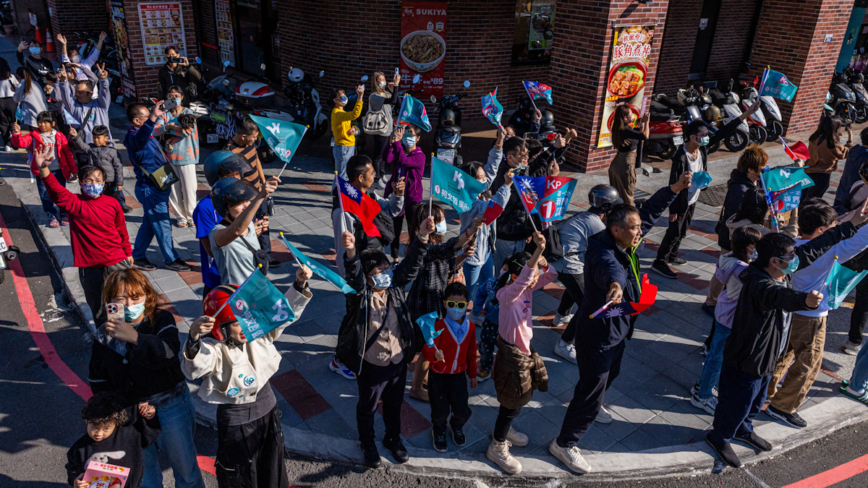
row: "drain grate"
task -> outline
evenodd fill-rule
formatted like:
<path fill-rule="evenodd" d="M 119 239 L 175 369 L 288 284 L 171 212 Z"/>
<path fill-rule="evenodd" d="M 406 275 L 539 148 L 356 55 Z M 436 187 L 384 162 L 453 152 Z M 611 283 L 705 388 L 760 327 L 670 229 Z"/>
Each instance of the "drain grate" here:
<path fill-rule="evenodd" d="M 699 202 L 709 206 L 720 207 L 723 205 L 728 187 L 725 183 L 720 185 L 712 186 L 707 188 L 700 193 Z"/>

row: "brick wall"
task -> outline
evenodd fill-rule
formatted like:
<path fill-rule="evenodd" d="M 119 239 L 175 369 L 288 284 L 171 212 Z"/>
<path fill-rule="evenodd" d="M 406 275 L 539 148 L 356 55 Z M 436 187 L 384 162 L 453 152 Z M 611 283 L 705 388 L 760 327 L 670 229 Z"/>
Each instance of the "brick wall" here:
<path fill-rule="evenodd" d="M 215 7 L 214 0 L 207 0 L 194 3 L 194 13 L 196 21 L 196 26 L 199 42 L 214 46 L 218 45 L 216 30 Z M 219 52 L 215 49 L 210 48 L 206 46 L 202 46 L 202 51 L 200 55 L 205 63 L 220 64 Z"/>
<path fill-rule="evenodd" d="M 63 34 L 71 45 L 75 45 L 80 39 L 75 35 L 75 31 L 88 32 L 96 39 L 101 31 L 110 32 L 110 18 L 105 1 L 96 1 L 84 2 L 77 0 L 47 0 L 47 4 L 53 14 L 51 20 L 52 36 L 56 39 L 57 32 Z M 40 18 L 40 28 L 45 29 L 45 19 Z"/>
<path fill-rule="evenodd" d="M 670 0 L 668 11 L 666 15 L 666 30 L 662 38 L 662 45 L 655 89 L 655 93 L 665 93 L 671 95 L 687 85 L 696 37 L 698 32 L 703 2 L 699 0 Z M 725 28 L 718 21 L 718 32 Z"/>
<path fill-rule="evenodd" d="M 831 80 L 854 2 L 850 0 L 765 0 L 758 25 L 758 33 L 752 53 L 752 76 L 761 74 L 763 67 L 769 65 L 785 73 L 791 82 L 800 87 L 793 103 L 777 100 L 782 112 L 785 134 L 807 131 L 816 127 Z M 824 43 L 826 33 L 834 36 L 832 42 Z"/>
<path fill-rule="evenodd" d="M 757 0 L 723 0 L 718 20 L 706 75 L 706 80 L 724 80 L 732 78 L 737 80 L 743 64 L 745 51 L 752 19 L 755 11 Z"/>

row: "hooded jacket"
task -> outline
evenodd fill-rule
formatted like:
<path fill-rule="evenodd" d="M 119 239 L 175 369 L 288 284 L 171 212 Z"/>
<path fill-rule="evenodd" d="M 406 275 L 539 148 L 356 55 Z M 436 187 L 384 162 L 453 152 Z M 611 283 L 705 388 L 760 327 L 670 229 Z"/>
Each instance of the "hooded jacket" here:
<path fill-rule="evenodd" d="M 756 188 L 756 184 L 749 179 L 745 173 L 733 168 L 730 178 L 727 183 L 727 191 L 718 223 L 715 228 L 718 238 L 718 243 L 720 247 L 727 250 L 731 250 L 730 230 L 727 226 L 728 219 L 735 215 L 741 206 L 745 194 L 751 189 Z"/>
<path fill-rule="evenodd" d="M 123 167 L 118 155 L 117 149 L 114 145 L 96 146 L 92 143 L 88 144 L 83 141 L 80 132 L 78 137 L 71 137 L 69 140 L 71 146 L 78 152 L 86 156 L 86 163 L 100 167 L 105 173 L 105 183 L 114 183 L 117 188 L 123 187 Z"/>
<path fill-rule="evenodd" d="M 722 325 L 731 329 L 735 311 L 741 291 L 742 285 L 739 276 L 749 265 L 738 258 L 731 252 L 721 256 L 718 262 L 715 272 L 715 277 L 726 286 L 718 299 L 715 309 L 715 320 Z"/>
<path fill-rule="evenodd" d="M 12 134 L 11 139 L 12 146 L 19 149 L 26 149 L 29 154 L 30 167 L 31 173 L 39 177 L 39 170 L 32 155 L 43 147 L 43 139 L 39 130 L 34 130 L 27 134 Z M 77 174 L 78 169 L 66 138 L 61 132 L 55 130 L 55 150 L 59 163 L 60 169 L 65 179 L 69 181 L 70 175 Z"/>

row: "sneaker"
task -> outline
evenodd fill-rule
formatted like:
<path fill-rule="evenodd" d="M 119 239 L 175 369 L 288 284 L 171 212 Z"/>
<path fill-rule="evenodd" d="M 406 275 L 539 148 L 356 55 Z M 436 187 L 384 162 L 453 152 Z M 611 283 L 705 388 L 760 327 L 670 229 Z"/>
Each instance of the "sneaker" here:
<path fill-rule="evenodd" d="M 432 429 L 432 443 L 435 451 L 442 453 L 447 452 L 447 441 L 445 432 L 437 432 Z"/>
<path fill-rule="evenodd" d="M 565 342 L 561 339 L 559 339 L 554 348 L 554 353 L 572 363 L 577 364 L 575 345 Z"/>
<path fill-rule="evenodd" d="M 190 266 L 186 263 L 180 259 L 176 259 L 175 261 L 166 264 L 165 268 L 168 270 L 178 272 L 190 271 Z"/>
<path fill-rule="evenodd" d="M 700 383 L 698 382 L 692 386 L 690 391 L 691 395 L 697 395 L 700 389 Z M 718 397 L 718 388 L 713 386 L 712 391 L 712 396 L 714 397 Z"/>
<path fill-rule="evenodd" d="M 704 303 L 701 306 L 702 311 L 709 315 L 713 317 L 715 316 L 715 306 Z"/>
<path fill-rule="evenodd" d="M 48 227 L 51 228 L 58 228 L 60 225 L 57 219 L 54 215 L 50 214 L 48 214 Z"/>
<path fill-rule="evenodd" d="M 677 277 L 676 273 L 671 270 L 664 262 L 655 260 L 652 265 L 651 270 L 661 275 L 666 278 L 671 279 L 676 279 Z"/>
<path fill-rule="evenodd" d="M 133 209 L 133 208 L 126 204 L 122 204 L 122 209 L 125 214 L 126 214 L 132 211 Z"/>
<path fill-rule="evenodd" d="M 329 369 L 334 372 L 335 372 L 346 379 L 352 380 L 356 379 L 356 374 L 347 368 L 335 358 L 333 358 L 329 365 Z"/>
<path fill-rule="evenodd" d="M 8 146 L 4 146 L 4 151 L 7 152 L 13 152 L 16 150 L 12 147 L 7 145 Z"/>
<path fill-rule="evenodd" d="M 176 225 L 180 228 L 186 228 L 187 226 L 187 222 L 185 221 L 179 220 Z"/>
<path fill-rule="evenodd" d="M 579 474 L 585 474 L 591 472 L 591 467 L 581 454 L 579 448 L 574 446 L 565 448 L 561 447 L 557 444 L 557 439 L 554 439 L 550 445 L 549 448 L 550 453 L 565 464 L 570 470 Z"/>
<path fill-rule="evenodd" d="M 489 446 L 486 453 L 486 457 L 491 461 L 497 465 L 508 474 L 515 475 L 520 473 L 522 469 L 522 465 L 517 459 L 510 454 L 509 449 L 511 444 L 509 440 L 502 442 L 498 442 L 497 440 L 493 440 Z"/>
<path fill-rule="evenodd" d="M 573 317 L 575 315 L 573 314 L 562 315 L 556 311 L 556 313 L 553 322 L 553 327 L 559 327 L 568 324 Z"/>
<path fill-rule="evenodd" d="M 718 403 L 718 399 L 713 396 L 707 399 L 704 399 L 698 396 L 698 394 L 694 394 L 690 400 L 691 405 L 704 411 L 712 415 L 714 415 Z"/>
<path fill-rule="evenodd" d="M 466 437 L 464 433 L 462 428 L 456 428 L 452 427 L 452 434 L 453 442 L 458 446 L 462 446 L 466 444 Z"/>
<path fill-rule="evenodd" d="M 743 435 L 735 435 L 734 440 L 744 443 L 758 450 L 763 451 L 771 451 L 773 447 L 771 443 L 760 437 L 754 432 L 749 433 L 751 434 Z"/>
<path fill-rule="evenodd" d="M 409 460 L 409 456 L 403 444 L 399 438 L 393 440 L 387 439 L 383 439 L 383 444 L 392 454 L 395 461 L 401 464 L 405 463 Z M 445 434 L 444 436 L 444 445 L 445 443 Z"/>
<path fill-rule="evenodd" d="M 69 221 L 68 216 L 65 216 L 65 215 L 61 217 L 60 222 L 60 226 L 69 226 Z"/>
<path fill-rule="evenodd" d="M 796 413 L 786 413 L 773 407 L 774 406 L 769 405 L 766 410 L 766 413 L 773 418 L 779 420 L 788 425 L 795 428 L 803 428 L 807 426 L 807 422 Z"/>
<path fill-rule="evenodd" d="M 613 418 L 611 414 L 605 407 L 601 405 L 601 408 L 596 417 L 594 422 L 605 424 L 609 424 L 613 422 Z"/>
<path fill-rule="evenodd" d="M 861 344 L 857 344 L 847 341 L 841 348 L 844 353 L 848 355 L 854 356 L 858 355 L 861 348 Z"/>
<path fill-rule="evenodd" d="M 141 258 L 143 259 L 138 259 L 134 260 L 134 264 L 139 270 L 144 271 L 153 271 L 157 269 L 157 267 L 145 258 Z"/>
<path fill-rule="evenodd" d="M 730 466 L 737 468 L 741 468 L 743 464 L 733 450 L 730 443 L 718 444 L 711 440 L 711 432 L 704 437 L 706 442 L 717 454 L 721 461 L 722 461 Z"/>
<path fill-rule="evenodd" d="M 477 375 L 477 381 L 481 383 L 483 381 L 489 378 L 490 376 L 490 371 L 488 370 L 483 369 L 479 369 Z"/>
<path fill-rule="evenodd" d="M 668 262 L 670 263 L 668 264 L 680 266 L 686 264 L 687 260 L 684 259 L 679 257 L 676 257 L 676 258 Z"/>
<path fill-rule="evenodd" d="M 699 351 L 701 356 L 707 356 L 707 355 L 709 351 L 708 346 L 705 344 L 704 343 L 701 347 L 700 351 Z"/>
<path fill-rule="evenodd" d="M 526 446 L 529 442 L 528 436 L 515 430 L 512 426 L 510 428 L 506 436 L 506 441 L 513 445 L 517 447 L 522 447 Z"/>
<path fill-rule="evenodd" d="M 366 467 L 374 469 L 381 467 L 382 463 L 376 446 L 373 442 L 369 445 L 364 445 L 363 444 L 361 448 L 364 456 L 364 463 Z"/>

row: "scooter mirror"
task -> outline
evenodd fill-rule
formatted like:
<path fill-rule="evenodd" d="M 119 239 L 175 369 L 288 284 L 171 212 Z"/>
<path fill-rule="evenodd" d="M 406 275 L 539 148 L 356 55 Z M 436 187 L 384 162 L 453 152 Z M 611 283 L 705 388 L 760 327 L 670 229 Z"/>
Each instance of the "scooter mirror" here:
<path fill-rule="evenodd" d="M 366 75 L 364 75 L 363 77 L 362 75 L 361 82 L 363 82 L 363 83 L 368 81 L 369 77 Z"/>
<path fill-rule="evenodd" d="M 320 71 L 319 76 L 319 77 L 323 77 L 324 75 L 324 71 Z"/>
<path fill-rule="evenodd" d="M 415 74 L 412 80 L 414 84 L 419 83 L 421 77 L 419 74 Z"/>
<path fill-rule="evenodd" d="M 229 81 L 228 79 L 224 79 L 222 83 L 223 83 L 224 86 L 229 86 Z"/>
<path fill-rule="evenodd" d="M 465 88 L 469 88 L 471 85 L 470 81 L 469 80 L 465 80 L 467 81 L 464 81 L 463 85 Z"/>
<path fill-rule="evenodd" d="M 437 101 L 437 100 L 436 96 L 432 95 L 430 99 L 432 103 L 436 103 Z"/>
<path fill-rule="evenodd" d="M 201 64 L 201 58 L 197 56 L 195 59 L 195 60 L 197 64 Z"/>
<path fill-rule="evenodd" d="M 266 70 L 266 66 L 263 62 L 260 66 L 260 70 L 264 71 Z"/>

